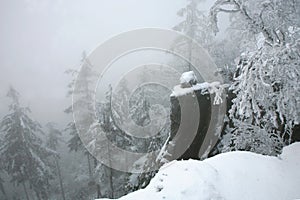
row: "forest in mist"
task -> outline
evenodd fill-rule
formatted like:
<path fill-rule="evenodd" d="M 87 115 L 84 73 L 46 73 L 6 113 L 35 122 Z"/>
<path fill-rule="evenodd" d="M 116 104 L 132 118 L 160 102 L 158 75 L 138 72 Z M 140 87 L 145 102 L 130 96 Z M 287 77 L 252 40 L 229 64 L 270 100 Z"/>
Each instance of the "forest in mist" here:
<path fill-rule="evenodd" d="M 91 200 L 103 198 L 116 199 L 146 187 L 162 166 L 173 160 L 172 153 L 184 144 L 185 137 L 192 137 L 192 128 L 180 129 L 180 123 L 200 124 L 196 131 L 198 135 L 190 138 L 193 142 L 175 160 L 190 159 L 202 160 L 232 151 L 245 151 L 270 156 L 280 156 L 284 148 L 300 140 L 300 1 L 294 0 L 150 0 L 126 0 L 122 1 L 94 0 L 85 1 L 57 0 L 14 0 L 0 2 L 0 70 L 0 200 Z M 156 30 L 171 30 L 188 38 L 173 44 L 165 53 L 158 49 L 146 49 L 122 55 L 100 74 L 93 62 L 100 58 L 93 50 L 114 36 L 132 31 L 152 27 Z M 188 115 L 184 115 L 183 106 L 191 98 L 196 99 L 199 111 L 194 109 Z M 129 157 L 116 153 L 115 147 L 141 157 L 133 162 Z M 120 42 L 119 49 L 107 48 L 103 55 L 124 48 Z M 207 74 L 217 77 L 218 81 L 205 81 Z M 201 46 L 201 56 L 194 48 L 193 43 Z M 179 130 L 186 135 L 178 139 L 174 136 Z M 112 159 L 122 163 L 122 167 L 112 165 Z M 179 52 L 180 56 L 172 55 L 170 51 Z M 148 81 L 152 78 L 162 82 Z M 207 143 L 208 137 L 215 138 Z M 141 40 L 137 35 L 133 40 Z M 131 131 L 138 135 L 127 134 Z M 201 71 L 206 65 L 212 65 Z M 292 155 L 292 149 L 287 151 Z M 121 170 L 124 165 L 127 170 Z"/>

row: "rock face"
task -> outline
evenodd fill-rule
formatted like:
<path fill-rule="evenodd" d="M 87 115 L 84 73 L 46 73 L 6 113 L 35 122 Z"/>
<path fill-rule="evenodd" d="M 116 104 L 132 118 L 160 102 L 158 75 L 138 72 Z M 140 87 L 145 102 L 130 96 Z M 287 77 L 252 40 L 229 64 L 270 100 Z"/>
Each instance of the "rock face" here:
<path fill-rule="evenodd" d="M 170 100 L 171 102 L 171 112 L 170 116 L 171 122 L 171 131 L 168 148 L 168 151 L 171 155 L 169 160 L 178 159 L 199 159 L 199 151 L 202 144 L 206 135 L 207 130 L 209 125 L 211 113 L 211 103 L 209 94 L 203 95 L 202 96 L 201 91 L 196 91 L 193 93 L 182 96 L 171 96 Z M 185 113 L 181 113 L 181 107 L 184 112 Z"/>
<path fill-rule="evenodd" d="M 203 159 L 207 158 L 210 152 L 214 147 L 218 140 L 224 124 L 224 118 L 226 111 L 226 100 L 224 91 L 227 86 L 217 81 L 198 83 L 194 71 L 190 71 L 182 74 L 179 85 L 174 86 L 173 91 L 170 97 L 171 107 L 170 119 L 171 123 L 170 135 L 166 144 L 161 154 L 167 161 L 178 159 Z"/>

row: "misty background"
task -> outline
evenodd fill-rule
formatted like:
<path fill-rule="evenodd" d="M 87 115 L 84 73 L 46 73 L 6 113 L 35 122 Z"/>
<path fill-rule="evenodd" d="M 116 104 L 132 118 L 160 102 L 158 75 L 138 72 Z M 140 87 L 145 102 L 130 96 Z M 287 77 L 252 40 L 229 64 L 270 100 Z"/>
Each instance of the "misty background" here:
<path fill-rule="evenodd" d="M 246 151 L 271 156 L 280 156 L 284 147 L 300 140 L 299 116 L 300 94 L 299 76 L 300 56 L 300 1 L 276 0 L 272 1 L 258 0 L 176 0 L 87 0 L 0 0 L 0 118 L 0 199 L 22 200 L 47 199 L 77 200 L 101 198 L 117 198 L 146 187 L 161 165 L 175 159 L 203 159 L 232 151 Z M 115 36 L 128 31 L 150 27 L 180 31 L 202 45 L 211 55 L 217 67 L 213 70 L 205 65 L 216 76 L 222 77 L 222 81 L 202 83 L 201 72 L 194 72 L 190 63 L 182 62 L 179 57 L 154 49 L 132 51 L 114 60 L 97 83 L 95 103 L 92 93 L 96 89 L 90 85 L 95 79 L 95 70 L 88 57 L 99 45 Z M 158 129 L 148 129 L 156 133 L 155 137 L 139 138 L 127 134 L 127 127 L 147 127 L 156 116 L 163 117 L 153 121 L 155 125 L 164 124 Z M 112 160 L 116 160 L 127 166 L 131 158 L 117 153 L 110 147 L 116 147 L 126 151 L 143 155 L 129 167 L 141 173 L 120 170 L 110 166 Z M 200 62 L 208 60 L 195 51 L 191 42 L 181 40 L 173 46 L 181 54 Z M 160 80 L 167 80 L 173 90 L 144 80 L 152 76 Z M 193 141 L 181 156 L 175 158 L 177 147 L 185 146 L 185 138 Z M 183 139 L 175 137 L 185 117 L 189 123 L 183 130 Z M 181 109 L 180 97 L 194 115 L 189 111 L 186 117 Z M 194 104 L 187 99 L 191 96 L 197 98 L 199 110 L 193 108 Z M 213 135 L 218 140 L 216 144 L 210 142 L 206 149 L 205 143 Z M 213 102 L 218 98 L 222 100 L 222 109 L 218 109 Z M 95 58 L 100 60 L 113 51 L 107 51 Z M 214 110 L 227 111 L 223 122 L 223 114 L 214 114 Z M 198 124 L 196 137 L 190 125 Z M 168 66 L 175 67 L 176 75 L 167 70 Z M 160 180 L 155 192 L 162 192 Z M 72 117 L 75 112 L 80 116 L 75 122 Z M 209 123 L 217 125 L 211 132 Z M 213 122 L 214 115 L 222 125 Z M 189 183 L 194 183 L 194 176 L 190 176 Z M 181 192 L 172 187 L 172 193 Z M 76 97 L 72 103 L 72 91 Z M 29 107 L 32 112 L 28 113 L 25 107 Z M 140 134 L 147 132 L 138 128 Z M 204 146 L 205 153 L 199 153 Z M 196 97 L 191 91 L 197 91 Z M 79 133 L 87 128 L 84 134 Z M 129 39 L 130 44 L 135 39 Z M 110 165 L 101 162 L 108 161 Z"/>
<path fill-rule="evenodd" d="M 3 117 L 7 110 L 8 99 L 6 97 L 7 89 L 11 85 L 21 92 L 22 102 L 30 107 L 32 111 L 32 116 L 39 119 L 41 123 L 46 123 L 49 121 L 56 121 L 60 126 L 64 126 L 68 116 L 63 113 L 64 108 L 70 103 L 71 99 L 66 97 L 67 87 L 70 77 L 63 72 L 71 68 L 79 69 L 80 60 L 82 52 L 86 51 L 88 54 L 104 41 L 117 34 L 134 29 L 148 27 L 154 27 L 171 29 L 179 21 L 179 17 L 176 15 L 177 11 L 185 5 L 187 1 L 181 0 L 166 0 L 162 1 L 158 0 L 124 0 L 120 1 L 114 0 L 107 1 L 103 0 L 91 0 L 87 1 L 77 0 L 12 0 L 8 1 L 0 0 L 0 53 L 1 57 L 0 62 L 0 67 L 1 71 L 0 76 L 0 117 Z M 203 10 L 208 10 L 213 2 L 203 2 Z"/>
<path fill-rule="evenodd" d="M 111 1 L 97 0 L 82 1 L 78 0 L 55 0 L 51 1 L 41 0 L 14 0 L 8 1 L 0 0 L 0 53 L 1 57 L 0 62 L 0 67 L 1 71 L 0 76 L 0 117 L 3 117 L 7 110 L 8 100 L 6 97 L 7 89 L 11 85 L 21 92 L 21 102 L 32 109 L 32 116 L 37 119 L 43 124 L 49 121 L 56 121 L 60 127 L 65 126 L 65 122 L 71 117 L 63 113 L 64 108 L 71 103 L 71 98 L 66 98 L 67 88 L 70 77 L 64 73 L 69 68 L 79 69 L 80 60 L 82 52 L 86 51 L 88 54 L 104 41 L 117 34 L 134 29 L 148 27 L 154 27 L 171 29 L 180 19 L 176 14 L 178 10 L 187 3 L 183 0 L 167 0 L 163 1 L 155 0 L 148 1 L 134 0 Z M 208 2 L 203 4 L 203 10 L 207 10 L 212 4 Z"/>

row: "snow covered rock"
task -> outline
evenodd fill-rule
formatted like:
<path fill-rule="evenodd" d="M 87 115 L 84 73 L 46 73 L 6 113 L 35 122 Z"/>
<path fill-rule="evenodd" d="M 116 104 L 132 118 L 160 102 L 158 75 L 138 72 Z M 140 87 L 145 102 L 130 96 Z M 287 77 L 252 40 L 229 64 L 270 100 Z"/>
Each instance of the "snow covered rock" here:
<path fill-rule="evenodd" d="M 175 86 L 171 95 L 171 96 L 176 97 L 182 96 L 186 95 L 191 94 L 196 91 L 200 91 L 203 94 L 213 94 L 215 95 L 214 100 L 214 105 L 220 104 L 223 102 L 222 95 L 224 91 L 229 85 L 225 84 L 221 84 L 219 81 L 209 83 L 205 82 L 201 83 L 197 83 L 197 78 L 194 72 L 193 71 L 189 71 L 183 73 L 180 78 L 180 85 Z"/>
<path fill-rule="evenodd" d="M 187 71 L 189 72 L 185 72 L 181 75 L 180 80 L 180 84 L 182 88 L 188 88 L 196 84 L 197 84 L 197 79 L 195 73 L 192 71 Z"/>
<path fill-rule="evenodd" d="M 223 99 L 222 96 L 224 92 L 225 88 L 226 88 L 230 85 L 224 84 L 219 83 L 221 82 L 212 82 L 210 83 L 204 82 L 202 83 L 197 83 L 189 87 L 182 87 L 182 84 L 180 85 L 175 86 L 173 89 L 171 96 L 177 97 L 191 94 L 195 92 L 195 91 L 199 91 L 203 94 L 214 94 L 214 103 L 212 104 L 217 105 L 223 103 Z"/>
<path fill-rule="evenodd" d="M 221 154 L 203 161 L 190 160 L 184 161 L 174 161 L 163 166 L 157 174 L 146 188 L 132 193 L 120 198 L 122 200 L 134 200 L 138 199 L 149 200 L 163 199 L 168 200 L 207 200 L 211 199 L 220 200 L 248 200 L 291 200 L 300 198 L 300 190 L 298 189 L 300 184 L 300 143 L 295 143 L 283 149 L 283 153 L 277 157 L 264 156 L 248 152 L 232 152 Z"/>

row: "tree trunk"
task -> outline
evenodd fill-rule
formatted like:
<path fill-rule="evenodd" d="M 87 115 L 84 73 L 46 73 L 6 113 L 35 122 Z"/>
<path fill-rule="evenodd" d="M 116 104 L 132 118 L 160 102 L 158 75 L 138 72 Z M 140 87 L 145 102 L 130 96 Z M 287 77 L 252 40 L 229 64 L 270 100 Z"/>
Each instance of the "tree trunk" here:
<path fill-rule="evenodd" d="M 3 184 L 0 184 L 1 191 L 5 198 L 6 199 L 8 199 L 7 195 L 4 188 Z"/>
<path fill-rule="evenodd" d="M 92 179 L 92 173 L 91 169 L 90 156 L 88 152 L 87 152 L 88 166 L 89 174 L 89 178 L 91 182 Z"/>
<path fill-rule="evenodd" d="M 22 184 L 26 195 L 26 199 L 29 200 L 29 198 L 27 190 L 24 182 Z"/>
<path fill-rule="evenodd" d="M 101 196 L 101 191 L 100 184 L 96 182 L 97 197 L 97 198 L 101 198 L 102 194 Z M 96 169 L 98 162 L 97 164 L 97 160 L 98 159 L 94 158 L 94 166 Z"/>
<path fill-rule="evenodd" d="M 39 193 L 37 191 L 35 192 L 38 200 L 41 200 Z"/>
<path fill-rule="evenodd" d="M 64 191 L 62 178 L 61 173 L 60 167 L 58 162 L 57 157 L 55 157 L 55 161 L 58 174 L 60 185 L 62 196 L 63 200 L 65 200 L 65 192 Z"/>
<path fill-rule="evenodd" d="M 113 175 L 111 166 L 112 166 L 111 162 L 111 158 L 110 149 L 109 143 L 108 142 L 107 147 L 108 153 L 107 153 L 109 161 L 109 168 L 108 166 L 109 170 L 109 175 L 108 173 L 109 179 L 110 194 L 110 198 L 114 198 L 114 194 L 113 179 Z"/>

